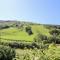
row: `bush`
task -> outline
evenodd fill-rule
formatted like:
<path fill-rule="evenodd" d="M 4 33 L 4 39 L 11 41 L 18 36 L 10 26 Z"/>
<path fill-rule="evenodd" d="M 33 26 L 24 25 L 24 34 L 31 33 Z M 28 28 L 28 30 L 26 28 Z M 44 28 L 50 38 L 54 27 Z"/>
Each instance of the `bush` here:
<path fill-rule="evenodd" d="M 27 32 L 30 36 L 32 33 L 33 35 L 32 30 L 29 30 Z"/>
<path fill-rule="evenodd" d="M 32 46 L 39 49 L 40 48 L 38 44 L 35 42 L 34 43 L 33 41 Z"/>
<path fill-rule="evenodd" d="M 50 32 L 51 35 L 55 35 L 55 36 L 59 35 L 60 31 L 56 29 L 52 30 Z"/>
<path fill-rule="evenodd" d="M 38 33 L 34 39 L 35 42 L 40 42 L 44 40 L 47 40 L 48 39 L 46 35 L 41 35 L 43 34 Z"/>
<path fill-rule="evenodd" d="M 25 49 L 23 48 L 31 49 L 38 48 L 39 50 L 39 45 L 37 43 L 33 42 L 31 43 L 9 43 L 9 46 L 12 48 L 16 48 Z"/>
<path fill-rule="evenodd" d="M 58 44 L 60 44 L 60 38 L 59 37 L 55 37 L 53 36 L 48 38 L 48 43 L 53 43 L 51 42 Z"/>
<path fill-rule="evenodd" d="M 12 60 L 15 56 L 15 52 L 12 48 L 5 46 L 1 46 L 0 44 L 0 60 Z"/>
<path fill-rule="evenodd" d="M 20 43 L 19 46 L 19 48 L 24 49 L 25 48 L 25 44 L 24 43 Z"/>
<path fill-rule="evenodd" d="M 48 43 L 50 43 L 54 42 L 55 43 L 56 42 L 56 38 L 54 37 L 49 37 L 48 39 Z"/>
<path fill-rule="evenodd" d="M 0 29 L 5 29 L 11 27 L 7 25 L 2 25 L 4 26 L 0 26 Z"/>
<path fill-rule="evenodd" d="M 29 35 L 33 34 L 32 30 L 30 26 L 27 26 L 25 29 L 26 31 Z"/>
<path fill-rule="evenodd" d="M 35 44 L 36 43 L 38 48 L 43 49 L 47 48 L 49 46 L 47 45 L 46 44 L 48 40 L 47 36 L 43 35 L 39 33 L 38 33 L 36 37 L 34 39 Z"/>
<path fill-rule="evenodd" d="M 9 46 L 13 48 L 19 48 L 19 43 L 14 43 L 16 42 L 12 43 L 9 43 Z"/>

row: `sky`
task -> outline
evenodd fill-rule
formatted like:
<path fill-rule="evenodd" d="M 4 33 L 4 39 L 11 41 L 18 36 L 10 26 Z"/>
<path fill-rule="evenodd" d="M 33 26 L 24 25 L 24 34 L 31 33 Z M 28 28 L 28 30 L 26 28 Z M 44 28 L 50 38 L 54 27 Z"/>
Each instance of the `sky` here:
<path fill-rule="evenodd" d="M 0 20 L 14 20 L 25 21 L 38 23 L 45 24 L 59 24 L 60 26 L 60 0 L 0 0 Z"/>

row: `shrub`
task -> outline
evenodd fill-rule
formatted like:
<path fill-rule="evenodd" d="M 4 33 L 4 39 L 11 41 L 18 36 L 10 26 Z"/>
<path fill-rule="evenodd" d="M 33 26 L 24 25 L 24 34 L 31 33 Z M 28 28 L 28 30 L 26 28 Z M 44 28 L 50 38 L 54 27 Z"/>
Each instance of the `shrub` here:
<path fill-rule="evenodd" d="M 47 43 L 48 39 L 47 36 L 43 35 L 39 33 L 38 33 L 36 37 L 34 39 L 35 44 L 36 43 L 38 48 L 43 49 L 44 49 L 48 47 L 45 43 Z"/>
<path fill-rule="evenodd" d="M 55 30 L 51 30 L 50 33 L 50 34 L 53 36 L 48 38 L 50 39 L 48 39 L 50 43 L 53 42 L 59 44 L 60 43 L 60 39 L 59 36 L 60 32 L 59 29 L 53 29 Z"/>
<path fill-rule="evenodd" d="M 5 46 L 1 46 L 0 44 L 0 60 L 12 60 L 15 56 L 15 52 L 12 48 Z"/>
<path fill-rule="evenodd" d="M 51 35 L 55 35 L 55 36 L 59 35 L 60 31 L 57 29 L 53 29 L 55 30 L 51 30 L 50 33 Z"/>
<path fill-rule="evenodd" d="M 33 34 L 32 30 L 30 26 L 27 26 L 25 29 L 26 31 L 29 35 Z"/>
<path fill-rule="evenodd" d="M 12 42 L 14 43 L 9 43 L 9 46 L 13 48 L 19 48 L 19 43 Z"/>
<path fill-rule="evenodd" d="M 25 48 L 25 44 L 24 43 L 20 43 L 19 46 L 19 48 L 24 49 Z"/>
<path fill-rule="evenodd" d="M 47 36 L 43 35 L 39 33 L 35 36 L 34 41 L 36 42 L 40 42 L 44 40 L 47 40 L 48 39 Z"/>
<path fill-rule="evenodd" d="M 53 43 L 51 42 L 58 44 L 60 44 L 60 38 L 59 37 L 55 37 L 53 36 L 48 38 L 48 43 Z"/>
<path fill-rule="evenodd" d="M 35 42 L 34 43 L 33 41 L 32 46 L 39 49 L 40 48 L 38 44 Z"/>
<path fill-rule="evenodd" d="M 27 32 L 30 36 L 32 33 L 33 35 L 32 30 L 29 30 Z"/>
<path fill-rule="evenodd" d="M 31 44 L 27 44 L 24 46 L 28 49 L 33 49 L 34 48 Z"/>
<path fill-rule="evenodd" d="M 31 49 L 38 48 L 39 50 L 39 45 L 37 43 L 33 42 L 31 43 L 9 43 L 9 46 L 12 48 L 16 48 L 25 49 L 23 48 Z"/>
<path fill-rule="evenodd" d="M 56 44 L 60 44 L 60 37 L 56 37 Z"/>
<path fill-rule="evenodd" d="M 10 27 L 7 25 L 2 25 L 4 26 L 0 26 L 0 29 L 5 29 Z"/>
<path fill-rule="evenodd" d="M 55 43 L 56 42 L 56 38 L 54 37 L 49 37 L 48 39 L 48 43 L 50 43 L 54 42 Z"/>

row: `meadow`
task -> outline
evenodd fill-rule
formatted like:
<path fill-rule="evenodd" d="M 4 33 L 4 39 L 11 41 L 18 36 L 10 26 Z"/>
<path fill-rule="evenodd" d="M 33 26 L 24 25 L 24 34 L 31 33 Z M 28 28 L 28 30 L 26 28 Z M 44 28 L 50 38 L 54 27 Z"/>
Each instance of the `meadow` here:
<path fill-rule="evenodd" d="M 35 36 L 36 36 L 38 32 L 45 35 L 50 36 L 49 31 L 49 29 L 46 29 L 43 25 L 39 26 L 41 25 L 31 25 L 31 26 L 33 33 L 32 35 L 28 35 L 25 31 L 24 27 L 23 30 L 21 30 L 17 28 L 14 27 L 13 29 L 11 26 L 11 28 L 0 30 L 0 37 L 1 39 L 12 40 L 22 40 L 29 41 L 33 41 Z"/>

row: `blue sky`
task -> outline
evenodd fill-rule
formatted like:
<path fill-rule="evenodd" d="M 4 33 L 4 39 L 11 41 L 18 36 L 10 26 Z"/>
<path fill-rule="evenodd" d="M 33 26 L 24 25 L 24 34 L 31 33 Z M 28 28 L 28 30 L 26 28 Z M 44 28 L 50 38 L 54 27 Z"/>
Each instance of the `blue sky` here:
<path fill-rule="evenodd" d="M 0 0 L 0 20 L 19 20 L 24 21 L 22 20 L 27 21 L 34 22 L 46 24 L 60 24 L 60 0 Z"/>

